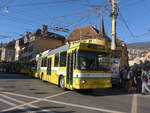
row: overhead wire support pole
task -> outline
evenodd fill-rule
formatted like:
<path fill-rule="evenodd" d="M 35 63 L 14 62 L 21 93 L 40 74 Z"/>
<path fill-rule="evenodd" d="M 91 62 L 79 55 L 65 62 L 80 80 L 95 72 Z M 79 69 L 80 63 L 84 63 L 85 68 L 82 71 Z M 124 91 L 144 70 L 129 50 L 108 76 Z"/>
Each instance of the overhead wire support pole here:
<path fill-rule="evenodd" d="M 112 20 L 112 38 L 111 45 L 111 49 L 114 50 L 116 49 L 116 21 L 118 14 L 117 8 L 117 4 L 116 0 L 111 0 L 112 10 L 111 14 Z"/>

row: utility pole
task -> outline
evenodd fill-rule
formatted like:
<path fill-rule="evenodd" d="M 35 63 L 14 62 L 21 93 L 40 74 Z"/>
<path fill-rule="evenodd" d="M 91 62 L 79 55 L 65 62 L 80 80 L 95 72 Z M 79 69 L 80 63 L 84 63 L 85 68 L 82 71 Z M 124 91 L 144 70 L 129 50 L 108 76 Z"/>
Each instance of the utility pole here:
<path fill-rule="evenodd" d="M 111 45 L 111 49 L 114 50 L 116 49 L 116 21 L 118 14 L 117 9 L 117 5 L 116 0 L 111 0 L 112 10 L 111 14 L 112 20 L 112 38 Z"/>

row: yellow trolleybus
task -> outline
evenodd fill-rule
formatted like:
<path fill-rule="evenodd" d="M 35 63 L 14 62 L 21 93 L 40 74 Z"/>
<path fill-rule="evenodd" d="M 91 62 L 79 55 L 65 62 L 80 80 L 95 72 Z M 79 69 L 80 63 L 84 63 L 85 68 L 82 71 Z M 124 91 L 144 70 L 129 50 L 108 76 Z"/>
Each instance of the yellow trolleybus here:
<path fill-rule="evenodd" d="M 102 46 L 94 44 L 84 43 L 76 43 L 78 44 L 66 45 L 62 46 L 58 48 L 52 50 L 48 50 L 48 51 L 43 53 L 35 58 L 34 57 L 34 62 L 36 62 L 34 68 L 35 66 L 33 73 L 34 71 L 33 77 L 38 77 L 44 81 L 46 81 L 57 85 L 61 88 L 65 89 L 65 88 L 73 90 L 74 89 L 86 89 L 105 88 L 109 88 L 112 86 L 111 81 L 111 50 Z"/>

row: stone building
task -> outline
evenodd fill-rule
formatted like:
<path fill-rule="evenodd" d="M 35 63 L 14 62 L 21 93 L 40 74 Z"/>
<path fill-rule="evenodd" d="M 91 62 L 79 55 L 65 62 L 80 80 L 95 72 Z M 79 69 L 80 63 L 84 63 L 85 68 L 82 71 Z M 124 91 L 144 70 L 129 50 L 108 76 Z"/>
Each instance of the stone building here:
<path fill-rule="evenodd" d="M 29 59 L 33 57 L 37 54 L 42 52 L 48 49 L 53 49 L 63 45 L 66 43 L 66 40 L 64 36 L 54 33 L 48 31 L 48 27 L 45 25 L 44 24 L 42 29 L 37 29 L 34 33 L 28 32 L 27 32 L 20 38 L 19 39 L 10 41 L 5 47 L 0 47 L 0 61 L 8 62 L 12 62 L 20 60 L 25 62 L 29 60 Z"/>
<path fill-rule="evenodd" d="M 39 29 L 37 30 L 33 33 L 26 33 L 26 35 L 22 38 L 24 38 L 24 42 L 26 45 L 21 52 L 21 54 L 19 58 L 20 60 L 24 60 L 26 61 L 34 57 L 35 55 L 40 53 L 48 49 L 53 49 L 63 45 L 66 43 L 66 40 L 64 36 L 54 33 L 48 31 L 48 27 L 45 25 L 44 24 L 42 29 Z"/>
<path fill-rule="evenodd" d="M 120 66 L 118 67 L 123 68 L 130 66 L 129 65 L 128 60 L 129 62 L 128 53 L 127 46 L 124 41 L 123 41 L 118 38 L 116 38 L 116 50 L 113 50 L 112 54 L 113 58 L 118 58 L 119 60 L 119 64 Z"/>
<path fill-rule="evenodd" d="M 15 47 L 14 49 L 15 44 L 15 40 L 13 40 L 9 42 L 3 49 L 3 61 L 8 62 L 13 62 L 14 61 L 15 53 Z"/>
<path fill-rule="evenodd" d="M 145 59 L 145 61 L 150 61 L 150 51 L 146 54 Z"/>
<path fill-rule="evenodd" d="M 0 48 L 0 62 L 4 62 L 5 61 L 5 57 L 6 49 L 7 48 L 4 47 Z"/>
<path fill-rule="evenodd" d="M 5 55 L 6 51 L 6 47 L 5 49 L 6 45 L 6 44 L 1 43 L 0 46 L 0 62 L 4 62 L 5 61 L 5 57 L 6 53 Z"/>

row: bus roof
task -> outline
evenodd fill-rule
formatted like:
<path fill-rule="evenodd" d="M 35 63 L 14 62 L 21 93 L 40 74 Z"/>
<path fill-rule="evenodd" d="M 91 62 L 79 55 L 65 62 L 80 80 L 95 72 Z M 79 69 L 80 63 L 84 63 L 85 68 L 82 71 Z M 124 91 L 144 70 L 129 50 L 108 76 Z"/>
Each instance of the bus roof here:
<path fill-rule="evenodd" d="M 105 46 L 95 44 L 85 43 L 75 43 L 77 44 L 73 44 L 69 45 L 67 44 L 57 48 L 51 50 L 51 49 L 45 51 L 40 55 L 44 56 L 51 55 L 62 52 L 66 51 L 70 49 L 76 49 L 74 48 L 78 49 L 76 48 L 81 49 L 83 49 L 91 51 L 102 52 L 110 52 L 110 50 L 109 49 L 104 47 Z"/>
<path fill-rule="evenodd" d="M 55 54 L 60 52 L 67 51 L 69 49 L 69 45 L 66 45 L 62 46 L 58 48 L 52 50 L 48 52 L 48 56 L 49 55 Z"/>

